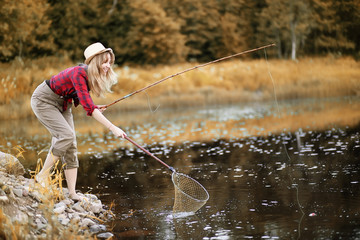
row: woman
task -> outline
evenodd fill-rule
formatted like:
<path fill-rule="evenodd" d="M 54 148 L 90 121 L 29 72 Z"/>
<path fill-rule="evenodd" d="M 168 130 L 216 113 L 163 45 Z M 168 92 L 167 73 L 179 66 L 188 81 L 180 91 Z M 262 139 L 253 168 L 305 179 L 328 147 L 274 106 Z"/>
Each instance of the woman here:
<path fill-rule="evenodd" d="M 97 96 L 102 96 L 107 92 L 111 92 L 110 88 L 117 82 L 116 75 L 112 68 L 114 63 L 115 57 L 111 48 L 106 48 L 100 43 L 94 43 L 86 48 L 84 52 L 85 59 L 85 63 L 78 66 L 68 68 L 56 75 L 40 84 L 34 92 L 31 98 L 31 106 L 36 116 L 39 120 L 48 130 L 51 134 L 52 138 L 52 144 L 41 171 L 35 177 L 36 181 L 44 186 L 47 182 L 51 168 L 60 159 L 64 165 L 64 170 L 70 198 L 76 201 L 80 200 L 80 196 L 75 191 L 77 176 L 78 165 L 76 136 L 71 108 L 73 102 L 75 106 L 81 104 L 89 116 L 94 118 L 108 129 L 117 137 L 126 137 L 125 132 L 113 124 L 101 113 L 106 109 L 94 104 L 89 92 L 90 91 Z"/>

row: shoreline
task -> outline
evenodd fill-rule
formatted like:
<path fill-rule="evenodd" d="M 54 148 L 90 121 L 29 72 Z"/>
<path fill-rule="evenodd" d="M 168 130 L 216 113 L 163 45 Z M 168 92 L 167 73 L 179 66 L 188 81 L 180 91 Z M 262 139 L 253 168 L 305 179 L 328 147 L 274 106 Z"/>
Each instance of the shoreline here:
<path fill-rule="evenodd" d="M 96 236 L 99 239 L 107 239 L 114 235 L 107 231 L 106 222 L 114 218 L 114 214 L 93 194 L 85 194 L 79 193 L 84 199 L 77 202 L 67 198 L 67 188 L 63 188 L 61 184 L 57 186 L 50 185 L 45 187 L 31 179 L 24 177 L 25 169 L 17 158 L 12 155 L 0 152 L 0 233 L 0 238 L 10 239 L 14 237 L 18 239 L 48 239 L 55 236 L 62 239 L 91 239 Z"/>
<path fill-rule="evenodd" d="M 202 68 L 174 77 L 139 94 L 109 107 L 109 111 L 134 111 L 148 109 L 150 105 L 155 108 L 159 105 L 166 108 L 178 108 L 196 106 L 205 106 L 217 104 L 227 104 L 249 102 L 260 102 L 274 99 L 274 92 L 278 100 L 286 100 L 312 98 L 322 98 L 346 96 L 360 96 L 360 63 L 350 58 L 319 57 L 317 58 L 304 58 L 297 61 L 283 60 L 234 60 L 218 63 L 214 65 Z M 30 65 L 23 68 L 9 64 L 0 64 L 1 71 L 0 76 L 3 86 L 0 90 L 0 120 L 26 119 L 33 116 L 30 104 L 30 98 L 33 91 L 43 80 L 74 64 L 70 62 L 61 62 L 56 69 L 46 62 L 40 67 L 42 61 L 38 60 L 34 66 Z M 197 65 L 196 63 L 185 63 L 171 66 L 141 67 L 115 67 L 115 71 L 118 75 L 118 83 L 113 88 L 113 93 L 108 95 L 104 98 L 93 98 L 96 105 L 108 104 L 128 94 L 132 93 L 165 77 Z"/>

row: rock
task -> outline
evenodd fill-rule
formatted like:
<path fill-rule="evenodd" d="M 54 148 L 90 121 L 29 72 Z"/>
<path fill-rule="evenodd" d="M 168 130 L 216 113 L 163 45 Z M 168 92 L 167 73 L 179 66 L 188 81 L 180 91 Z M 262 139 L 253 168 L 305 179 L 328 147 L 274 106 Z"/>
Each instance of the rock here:
<path fill-rule="evenodd" d="M 32 208 L 36 208 L 40 205 L 36 202 L 35 202 L 31 205 Z"/>
<path fill-rule="evenodd" d="M 5 154 L 7 153 L 0 152 L 0 167 L 4 168 L 7 173 L 15 175 L 24 175 L 25 171 L 24 167 L 23 166 L 17 158 L 10 154 Z"/>
<path fill-rule="evenodd" d="M 47 225 L 40 222 L 36 224 L 36 227 L 38 231 L 39 231 L 46 228 L 47 226 Z"/>
<path fill-rule="evenodd" d="M 14 191 L 13 192 L 16 196 L 21 197 L 23 196 L 23 189 L 16 188 L 12 190 Z"/>
<path fill-rule="evenodd" d="M 51 229 L 54 222 L 59 222 L 58 227 L 62 228 L 74 224 L 80 227 L 79 234 L 83 233 L 87 231 L 92 234 L 96 234 L 107 231 L 106 226 L 98 223 L 106 218 L 108 211 L 105 211 L 101 202 L 96 195 L 78 193 L 83 199 L 75 203 L 70 199 L 64 199 L 59 202 L 52 205 L 53 202 L 49 203 L 48 194 L 53 194 L 46 189 L 36 187 L 33 179 L 29 179 L 19 175 L 15 176 L 5 171 L 1 172 L 2 167 L 1 162 L 5 155 L 2 153 L 0 157 L 3 157 L 0 161 L 0 207 L 6 207 L 10 215 L 9 217 L 15 221 L 29 226 L 30 239 L 35 239 Z M 99 238 L 110 238 L 114 235 L 109 232 L 101 234 Z M 44 211 L 43 207 L 48 208 L 45 212 L 49 218 L 49 221 L 43 217 Z M 62 188 L 62 192 L 66 197 L 68 192 L 67 188 Z M 47 239 L 45 234 L 43 239 Z"/>
<path fill-rule="evenodd" d="M 72 222 L 77 223 L 79 223 L 81 220 L 80 216 L 78 214 L 77 216 L 75 215 L 74 214 L 72 220 L 71 218 Z"/>
<path fill-rule="evenodd" d="M 71 204 L 71 200 L 67 199 L 63 199 L 65 200 L 60 201 L 66 205 L 70 205 Z"/>
<path fill-rule="evenodd" d="M 103 239 L 108 239 L 114 236 L 112 233 L 108 232 L 104 233 L 101 233 L 97 235 L 98 238 Z"/>
<path fill-rule="evenodd" d="M 27 214 L 24 213 L 19 211 L 15 216 L 14 215 L 13 221 L 16 221 L 22 223 L 28 222 L 28 218 L 29 219 Z"/>
<path fill-rule="evenodd" d="M 47 224 L 47 220 L 42 216 L 40 216 L 39 218 L 41 222 L 41 223 L 46 224 Z"/>
<path fill-rule="evenodd" d="M 21 190 L 23 191 L 22 194 L 25 198 L 26 197 L 29 195 L 29 187 L 27 187 L 29 186 L 25 187 Z"/>
<path fill-rule="evenodd" d="M 63 206 L 60 206 L 54 209 L 53 212 L 59 214 L 61 214 L 65 211 L 66 207 L 67 206 L 61 205 Z"/>
<path fill-rule="evenodd" d="M 95 224 L 90 227 L 90 232 L 95 233 L 97 233 L 101 231 L 101 229 L 99 225 Z"/>
<path fill-rule="evenodd" d="M 93 200 L 98 200 L 98 197 L 96 195 L 92 194 L 85 194 L 85 197 L 90 198 L 88 199 L 95 201 Z"/>
<path fill-rule="evenodd" d="M 67 216 L 64 214 L 60 214 L 58 217 L 59 222 L 63 225 L 68 225 L 68 224 L 70 221 L 69 217 L 68 219 Z"/>
<path fill-rule="evenodd" d="M 100 213 L 100 212 L 102 209 L 102 204 L 100 200 L 95 201 L 97 202 L 93 202 L 90 204 L 89 211 L 90 211 L 94 213 Z"/>
<path fill-rule="evenodd" d="M 37 191 L 33 191 L 29 193 L 30 197 L 31 197 L 38 202 L 41 202 L 42 195 L 38 192 Z"/>
<path fill-rule="evenodd" d="M 9 200 L 7 196 L 0 196 L 0 203 L 6 203 L 4 204 L 9 203 Z"/>
<path fill-rule="evenodd" d="M 0 191 L 0 196 L 6 196 L 6 194 L 1 188 Z M 2 186 L 1 185 L 1 187 L 2 187 Z"/>
<path fill-rule="evenodd" d="M 92 220 L 88 218 L 86 218 L 82 220 L 81 225 L 83 227 L 89 227 L 95 225 L 95 222 Z"/>
<path fill-rule="evenodd" d="M 106 226 L 101 224 L 102 225 L 97 225 L 99 226 L 101 231 L 106 231 L 107 227 L 106 229 Z"/>
<path fill-rule="evenodd" d="M 65 202 L 62 201 L 54 205 L 54 209 L 62 207 L 66 208 L 66 206 Z"/>
<path fill-rule="evenodd" d="M 78 212 L 84 212 L 85 211 L 83 207 L 81 206 L 81 202 L 78 202 L 74 204 L 72 208 L 74 208 L 72 209 Z"/>

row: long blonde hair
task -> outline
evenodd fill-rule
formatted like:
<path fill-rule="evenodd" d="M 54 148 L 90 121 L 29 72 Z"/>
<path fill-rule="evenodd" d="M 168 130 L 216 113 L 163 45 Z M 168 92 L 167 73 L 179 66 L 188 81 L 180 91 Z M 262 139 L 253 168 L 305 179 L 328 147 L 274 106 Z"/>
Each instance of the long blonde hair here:
<path fill-rule="evenodd" d="M 103 97 L 105 93 L 109 92 L 113 92 L 111 90 L 112 85 L 116 84 L 117 82 L 117 75 L 112 69 L 115 59 L 114 53 L 112 51 L 109 51 L 102 53 L 95 56 L 89 63 L 87 72 L 88 74 L 88 81 L 90 90 L 98 97 Z M 101 67 L 104 62 L 107 61 L 108 53 L 110 56 L 110 63 L 111 67 L 110 67 L 109 71 L 107 71 L 106 75 L 101 74 L 102 69 Z"/>

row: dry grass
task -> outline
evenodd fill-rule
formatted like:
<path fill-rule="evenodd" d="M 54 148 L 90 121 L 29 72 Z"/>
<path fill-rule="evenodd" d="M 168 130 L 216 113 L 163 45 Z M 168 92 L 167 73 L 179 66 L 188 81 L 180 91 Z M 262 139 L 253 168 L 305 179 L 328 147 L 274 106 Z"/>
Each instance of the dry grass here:
<path fill-rule="evenodd" d="M 29 196 L 16 199 L 14 194 L 10 204 L 5 204 L 0 206 L 0 239 L 59 239 L 67 239 L 71 240 L 76 239 L 97 239 L 96 236 L 92 236 L 89 231 L 85 231 L 78 222 L 73 221 L 67 226 L 63 226 L 59 221 L 56 214 L 53 211 L 55 204 L 64 198 L 62 183 L 63 181 L 63 174 L 62 167 L 59 166 L 59 160 L 50 174 L 48 181 L 49 184 L 45 187 L 34 181 L 29 186 L 29 192 L 36 194 L 37 197 L 40 202 L 36 211 L 38 214 L 39 210 L 47 222 L 46 228 L 40 231 L 38 230 L 31 217 L 27 220 L 17 220 L 13 213 L 22 208 L 29 206 L 35 201 Z M 40 158 L 35 171 L 31 172 L 32 178 L 38 173 L 42 166 L 42 162 Z M 22 157 L 23 148 L 18 147 L 19 154 L 15 157 Z"/>
<path fill-rule="evenodd" d="M 194 70 L 168 80 L 146 91 L 117 104 L 117 110 L 137 110 L 147 108 L 150 101 L 165 107 L 182 107 L 191 106 L 195 104 L 199 106 L 204 105 L 251 101 L 260 101 L 273 99 L 273 83 L 269 71 L 273 78 L 278 99 L 314 98 L 360 95 L 360 63 L 350 58 L 340 58 L 328 57 L 326 58 L 305 58 L 298 61 L 282 60 L 243 60 L 235 59 L 210 65 L 203 68 Z M 30 62 L 6 64 L 0 64 L 0 80 L 3 87 L 0 90 L 0 104 L 1 119 L 11 119 L 22 118 L 33 115 L 30 108 L 30 97 L 35 87 L 44 80 L 57 73 L 65 68 L 74 65 L 68 59 L 62 59 L 49 58 Z M 119 67 L 115 69 L 119 76 L 119 83 L 113 88 L 114 93 L 108 95 L 106 99 L 95 99 L 96 104 L 107 104 L 121 97 L 151 84 L 163 78 L 197 65 L 188 63 L 170 66 L 144 67 Z"/>

